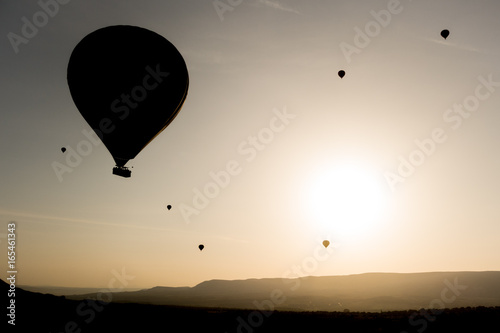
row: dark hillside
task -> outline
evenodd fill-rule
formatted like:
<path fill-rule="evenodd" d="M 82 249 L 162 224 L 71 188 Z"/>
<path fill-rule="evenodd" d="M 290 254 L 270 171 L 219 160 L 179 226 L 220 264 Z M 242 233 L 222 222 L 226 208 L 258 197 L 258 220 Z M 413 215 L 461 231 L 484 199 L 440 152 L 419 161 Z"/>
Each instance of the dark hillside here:
<path fill-rule="evenodd" d="M 77 333 L 88 332 L 98 333 L 119 332 L 155 332 L 159 331 L 172 332 L 236 332 L 240 333 L 261 332 L 395 332 L 416 332 L 424 330 L 429 333 L 446 332 L 487 332 L 496 326 L 500 316 L 500 307 L 483 307 L 448 309 L 437 312 L 421 310 L 398 311 L 377 313 L 361 312 L 294 312 L 278 311 L 270 312 L 251 310 L 196 308 L 124 303 L 105 303 L 86 300 L 76 301 L 54 296 L 29 292 L 16 288 L 16 328 L 8 324 L 8 331 L 27 332 Z M 9 285 L 1 281 L 2 293 L 6 294 Z"/>

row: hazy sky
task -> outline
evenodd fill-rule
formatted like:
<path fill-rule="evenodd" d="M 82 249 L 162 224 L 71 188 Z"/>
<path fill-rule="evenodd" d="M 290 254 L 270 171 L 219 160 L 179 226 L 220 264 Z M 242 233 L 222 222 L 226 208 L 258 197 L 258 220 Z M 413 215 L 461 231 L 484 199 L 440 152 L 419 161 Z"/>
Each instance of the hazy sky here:
<path fill-rule="evenodd" d="M 55 6 L 54 0 L 41 0 L 49 14 L 36 1 L 3 1 L 0 5 L 1 46 L 0 197 L 0 269 L 5 280 L 7 260 L 6 234 L 8 221 L 17 221 L 17 284 L 87 287 L 105 287 L 118 271 L 133 276 L 126 287 L 191 286 L 208 279 L 236 279 L 309 275 L 332 275 L 371 272 L 401 272 L 479 270 L 500 270 L 500 175 L 500 123 L 499 2 L 494 0 L 376 0 L 357 1 L 283 0 L 71 1 Z M 53 163 L 67 165 L 70 154 L 61 152 L 61 147 L 83 151 L 91 142 L 83 132 L 91 130 L 71 100 L 66 80 L 67 63 L 72 50 L 83 37 L 101 27 L 124 24 L 140 26 L 161 34 L 176 46 L 187 63 L 191 83 L 186 101 L 175 121 L 127 165 L 134 167 L 129 180 L 110 174 L 115 162 L 102 144 L 90 144 L 91 152 L 72 162 L 72 171 L 58 176 Z M 320 243 L 326 238 L 333 244 L 326 251 Z M 446 41 L 439 34 L 444 28 L 451 32 Z M 347 72 L 342 80 L 336 74 L 341 68 Z"/>

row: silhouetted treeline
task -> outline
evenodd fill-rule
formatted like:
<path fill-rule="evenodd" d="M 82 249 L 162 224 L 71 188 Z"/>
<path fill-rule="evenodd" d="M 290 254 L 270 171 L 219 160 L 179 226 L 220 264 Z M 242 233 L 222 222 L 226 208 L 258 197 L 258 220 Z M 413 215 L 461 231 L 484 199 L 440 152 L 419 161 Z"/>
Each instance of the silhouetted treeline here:
<path fill-rule="evenodd" d="M 172 332 L 218 332 L 222 333 L 301 332 L 415 332 L 419 333 L 452 332 L 486 332 L 497 326 L 500 315 L 500 307 L 473 307 L 436 310 L 417 310 L 382 312 L 309 312 L 248 310 L 195 308 L 144 304 L 120 303 L 108 303 L 91 300 L 68 300 L 63 297 L 29 292 L 17 288 L 16 293 L 16 320 L 15 331 L 24 332 L 80 333 L 91 332 L 155 332 L 159 331 Z M 14 331 L 13 325 L 8 325 L 8 331 Z M 2 290 L 8 287 L 2 282 Z M 5 325 L 8 318 L 4 316 Z"/>

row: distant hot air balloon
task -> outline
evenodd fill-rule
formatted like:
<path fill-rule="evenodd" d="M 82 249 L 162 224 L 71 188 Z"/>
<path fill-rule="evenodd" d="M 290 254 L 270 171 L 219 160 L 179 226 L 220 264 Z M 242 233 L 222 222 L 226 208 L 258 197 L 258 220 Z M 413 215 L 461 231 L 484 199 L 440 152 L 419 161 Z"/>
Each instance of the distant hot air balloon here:
<path fill-rule="evenodd" d="M 64 147 L 61 148 L 62 153 L 64 153 L 66 150 L 66 148 Z"/>
<path fill-rule="evenodd" d="M 441 34 L 442 37 L 446 40 L 446 39 L 449 35 L 450 34 L 449 30 L 445 29 L 446 30 L 442 30 L 440 34 Z"/>
<path fill-rule="evenodd" d="M 69 60 L 67 71 L 67 79 L 70 92 L 76 106 L 84 118 L 100 138 L 112 156 L 116 164 L 112 173 L 129 178 L 131 171 L 124 165 L 133 158 L 175 119 L 187 96 L 189 81 L 187 68 L 182 56 L 170 42 L 159 34 L 140 27 L 122 25 L 101 28 L 85 36 L 75 47 Z"/>
<path fill-rule="evenodd" d="M 344 70 L 340 70 L 338 73 L 338 76 L 342 79 L 345 75 L 345 71 Z"/>
<path fill-rule="evenodd" d="M 198 247 L 201 252 L 204 248 L 204 245 L 202 244 L 201 243 Z"/>
<path fill-rule="evenodd" d="M 330 244 L 331 243 L 327 240 L 324 240 L 323 243 L 322 243 L 325 248 L 327 248 Z"/>
<path fill-rule="evenodd" d="M 169 210 L 173 207 L 171 205 L 167 205 L 167 209 Z"/>

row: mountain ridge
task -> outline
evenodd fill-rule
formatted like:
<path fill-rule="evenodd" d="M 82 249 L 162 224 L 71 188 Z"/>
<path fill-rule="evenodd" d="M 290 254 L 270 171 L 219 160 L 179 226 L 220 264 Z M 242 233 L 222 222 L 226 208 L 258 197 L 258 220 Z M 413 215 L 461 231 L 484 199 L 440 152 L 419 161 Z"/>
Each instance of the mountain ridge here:
<path fill-rule="evenodd" d="M 296 278 L 273 278 L 229 280 L 216 279 L 204 281 L 192 287 L 174 287 L 158 286 L 137 291 L 119 292 L 112 293 L 113 301 L 163 305 L 228 308 L 255 309 L 261 304 L 267 304 L 275 309 L 281 309 L 301 311 L 340 311 L 348 309 L 354 311 L 387 311 L 429 307 L 429 305 L 451 307 L 474 306 L 500 306 L 500 271 L 486 271 L 478 272 L 462 271 L 458 272 L 383 273 L 379 272 L 336 276 L 311 276 Z M 98 293 L 78 295 L 65 295 L 69 299 L 77 300 L 88 299 L 98 299 Z"/>
<path fill-rule="evenodd" d="M 108 298 L 103 302 L 93 302 L 89 299 L 71 300 L 64 297 L 26 291 L 16 286 L 15 305 L 15 326 L 9 325 L 7 332 L 92 332 L 96 333 L 121 332 L 141 332 L 156 331 L 160 328 L 181 328 L 183 332 L 257 332 L 287 332 L 316 332 L 320 331 L 351 332 L 396 332 L 422 330 L 430 333 L 451 332 L 486 332 L 497 325 L 500 314 L 500 307 L 459 307 L 451 306 L 447 309 L 436 311 L 428 309 L 381 312 L 317 311 L 285 311 L 285 307 L 293 307 L 294 304 L 284 306 L 278 311 L 274 311 L 264 301 L 258 306 L 259 310 L 229 309 L 203 307 L 158 305 L 131 303 L 118 303 Z M 4 294 L 12 287 L 0 279 L 0 288 Z M 378 301 L 393 302 L 393 297 L 379 297 Z M 302 301 L 298 298 L 292 301 Z"/>

